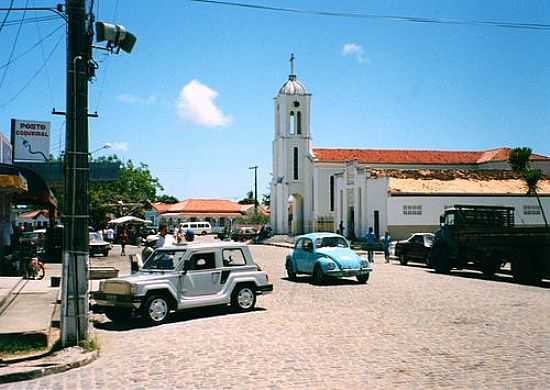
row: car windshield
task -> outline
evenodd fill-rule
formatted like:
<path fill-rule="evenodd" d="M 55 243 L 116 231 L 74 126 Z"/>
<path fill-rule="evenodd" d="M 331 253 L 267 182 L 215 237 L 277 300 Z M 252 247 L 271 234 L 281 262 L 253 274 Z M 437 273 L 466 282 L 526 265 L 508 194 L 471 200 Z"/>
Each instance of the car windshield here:
<path fill-rule="evenodd" d="M 426 234 L 425 239 L 426 244 L 431 245 L 433 244 L 433 236 L 431 235 L 427 235 Z"/>
<path fill-rule="evenodd" d="M 185 253 L 185 251 L 172 251 L 160 250 L 162 251 L 157 251 L 152 254 L 143 265 L 143 270 L 173 270 L 177 265 L 180 261 Z"/>
<path fill-rule="evenodd" d="M 349 247 L 347 242 L 344 238 L 334 236 L 336 237 L 328 237 L 318 238 L 316 241 L 316 248 L 331 247 L 340 247 L 345 248 Z"/>
<path fill-rule="evenodd" d="M 95 232 L 93 233 L 89 233 L 89 240 L 91 241 L 95 241 L 102 240 L 100 233 Z"/>

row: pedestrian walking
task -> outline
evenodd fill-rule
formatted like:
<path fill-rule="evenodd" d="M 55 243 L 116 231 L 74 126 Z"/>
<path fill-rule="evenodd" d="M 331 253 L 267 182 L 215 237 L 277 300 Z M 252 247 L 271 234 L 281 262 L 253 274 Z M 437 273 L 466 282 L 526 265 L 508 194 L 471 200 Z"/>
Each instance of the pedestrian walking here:
<path fill-rule="evenodd" d="M 344 226 L 343 221 L 340 221 L 339 228 L 338 227 L 339 233 L 340 235 L 344 236 Z"/>
<path fill-rule="evenodd" d="M 119 235 L 119 239 L 121 247 L 121 256 L 125 256 L 126 255 L 125 250 L 125 246 L 127 245 L 128 239 L 128 234 L 126 230 L 127 229 L 123 229 Z"/>
<path fill-rule="evenodd" d="M 376 242 L 376 237 L 371 226 L 368 231 L 368 232 L 366 236 L 367 247 L 368 257 L 368 261 L 374 263 L 374 249 Z"/>
<path fill-rule="evenodd" d="M 383 244 L 385 259 L 385 263 L 389 263 L 389 246 L 391 241 L 391 237 L 387 231 L 386 231 L 384 235 Z"/>

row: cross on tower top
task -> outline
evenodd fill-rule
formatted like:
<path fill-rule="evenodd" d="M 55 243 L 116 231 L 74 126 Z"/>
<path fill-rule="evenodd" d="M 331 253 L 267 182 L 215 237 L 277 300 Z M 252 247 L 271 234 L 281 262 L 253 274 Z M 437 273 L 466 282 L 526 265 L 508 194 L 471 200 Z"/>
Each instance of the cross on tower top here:
<path fill-rule="evenodd" d="M 290 75 L 295 75 L 294 64 L 294 62 L 295 58 L 294 53 L 291 53 L 289 61 L 290 63 Z"/>

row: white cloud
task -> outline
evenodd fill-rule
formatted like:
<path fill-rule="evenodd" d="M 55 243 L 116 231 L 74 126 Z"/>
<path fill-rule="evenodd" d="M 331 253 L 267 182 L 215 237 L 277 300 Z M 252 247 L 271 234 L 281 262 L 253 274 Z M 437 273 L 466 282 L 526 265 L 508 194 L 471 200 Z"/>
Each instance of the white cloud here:
<path fill-rule="evenodd" d="M 365 51 L 362 45 L 355 43 L 345 43 L 342 49 L 342 55 L 345 56 L 351 56 L 355 58 L 358 62 L 364 64 L 369 62 L 369 61 L 365 53 Z"/>
<path fill-rule="evenodd" d="M 112 143 L 110 149 L 114 151 L 122 151 L 124 152 L 128 150 L 128 143 L 126 142 L 119 142 L 117 143 Z"/>
<path fill-rule="evenodd" d="M 143 104 L 153 104 L 157 102 L 158 100 L 156 96 L 152 95 L 145 97 L 143 97 L 131 94 L 121 94 L 117 96 L 117 100 L 118 100 L 123 103 L 130 104 L 134 104 L 138 103 Z"/>
<path fill-rule="evenodd" d="M 180 94 L 177 100 L 176 107 L 177 113 L 179 117 L 205 127 L 219 127 L 228 126 L 232 121 L 231 117 L 224 114 L 222 110 L 215 104 L 214 100 L 218 96 L 218 92 L 197 80 L 194 79 L 182 87 Z"/>

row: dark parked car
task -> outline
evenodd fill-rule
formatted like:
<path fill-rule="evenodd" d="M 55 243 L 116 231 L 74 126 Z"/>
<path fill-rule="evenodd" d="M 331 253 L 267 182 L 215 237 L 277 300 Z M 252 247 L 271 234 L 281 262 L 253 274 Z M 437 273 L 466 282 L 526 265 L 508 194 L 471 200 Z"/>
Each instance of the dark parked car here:
<path fill-rule="evenodd" d="M 111 248 L 111 244 L 104 240 L 103 239 L 100 233 L 96 232 L 92 232 L 94 233 L 89 233 L 89 252 L 91 257 L 97 254 L 102 254 L 107 257 Z"/>
<path fill-rule="evenodd" d="M 409 260 L 415 260 L 423 262 L 427 262 L 428 256 L 433 244 L 434 234 L 430 233 L 414 233 L 405 240 L 398 241 L 395 246 L 395 255 L 399 260 L 400 264 L 405 265 L 407 264 Z"/>

